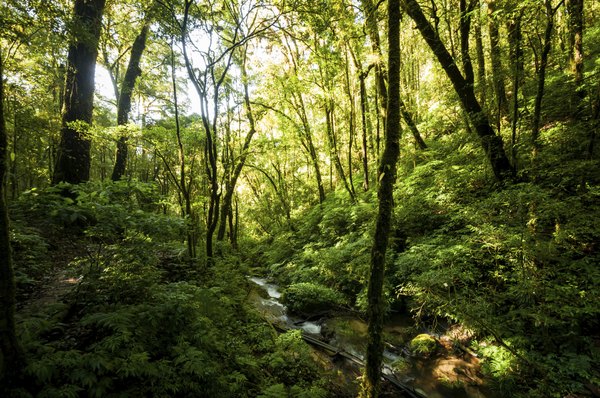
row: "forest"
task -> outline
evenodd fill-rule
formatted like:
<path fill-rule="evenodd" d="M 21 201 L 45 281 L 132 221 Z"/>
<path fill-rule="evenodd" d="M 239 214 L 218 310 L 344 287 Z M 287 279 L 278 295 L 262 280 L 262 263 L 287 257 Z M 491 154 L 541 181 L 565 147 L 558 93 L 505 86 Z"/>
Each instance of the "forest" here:
<path fill-rule="evenodd" d="M 4 0 L 0 1 L 0 397 L 254 397 L 571 398 L 600 397 L 600 31 L 600 2 L 598 0 Z"/>

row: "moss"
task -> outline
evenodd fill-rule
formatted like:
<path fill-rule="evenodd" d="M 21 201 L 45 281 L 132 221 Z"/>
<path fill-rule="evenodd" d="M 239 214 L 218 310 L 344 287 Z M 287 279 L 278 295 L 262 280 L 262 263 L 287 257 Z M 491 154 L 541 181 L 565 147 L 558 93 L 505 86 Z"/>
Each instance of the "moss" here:
<path fill-rule="evenodd" d="M 281 299 L 283 304 L 285 304 L 291 312 L 302 314 L 314 314 L 323 311 L 328 311 L 336 307 L 344 305 L 345 301 L 343 296 L 338 292 L 332 289 L 322 285 L 311 283 L 298 283 L 289 286 L 284 292 Z"/>
<path fill-rule="evenodd" d="M 424 357 L 428 357 L 436 351 L 438 346 L 435 338 L 430 335 L 426 334 L 420 334 L 413 338 L 410 343 L 409 347 L 411 351 L 414 355 Z"/>

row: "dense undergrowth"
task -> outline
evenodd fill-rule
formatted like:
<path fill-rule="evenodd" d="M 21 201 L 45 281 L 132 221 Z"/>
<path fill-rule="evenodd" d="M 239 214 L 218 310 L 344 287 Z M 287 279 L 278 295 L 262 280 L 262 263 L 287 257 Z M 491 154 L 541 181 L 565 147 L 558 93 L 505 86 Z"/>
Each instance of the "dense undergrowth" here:
<path fill-rule="evenodd" d="M 519 154 L 521 167 L 517 179 L 502 186 L 494 185 L 484 161 L 473 162 L 482 156 L 478 141 L 460 134 L 443 136 L 426 151 L 404 154 L 395 195 L 396 207 L 388 260 L 386 294 L 391 311 L 411 311 L 418 321 L 429 323 L 440 319 L 460 324 L 473 331 L 472 347 L 484 358 L 483 370 L 500 396 L 563 397 L 569 394 L 587 394 L 600 383 L 600 320 L 600 247 L 600 176 L 598 160 L 585 156 L 590 136 L 584 123 L 556 122 L 545 127 L 542 134 L 542 149 L 535 159 L 528 153 Z M 354 204 L 343 191 L 329 194 L 326 201 L 299 215 L 289 227 L 272 235 L 254 253 L 255 261 L 265 264 L 272 276 L 289 287 L 296 311 L 307 312 L 320 306 L 312 298 L 321 297 L 325 306 L 347 306 L 364 311 L 373 222 L 376 210 L 373 192 L 362 194 Z"/>
<path fill-rule="evenodd" d="M 24 301 L 16 322 L 27 360 L 24 379 L 16 381 L 1 394 L 8 397 L 145 397 L 257 397 L 317 397 L 331 395 L 307 347 L 297 332 L 279 334 L 245 303 L 249 290 L 245 276 L 247 270 L 234 258 L 221 258 L 211 269 L 205 268 L 204 261 L 187 259 L 182 239 L 184 224 L 181 219 L 162 215 L 158 196 L 151 185 L 123 182 L 119 184 L 68 186 L 26 192 L 13 206 L 13 241 L 20 301 Z M 41 298 L 34 295 L 27 299 L 35 289 L 53 289 L 46 277 L 57 268 L 79 281 L 62 300 L 33 309 L 27 303 Z M 65 189 L 72 191 L 68 196 L 62 195 Z"/>
<path fill-rule="evenodd" d="M 374 190 L 361 194 L 353 203 L 343 191 L 331 192 L 324 203 L 297 214 L 266 239 L 242 237 L 240 254 L 222 255 L 211 268 L 201 259 L 188 259 L 184 244 L 185 220 L 164 214 L 164 204 L 153 186 L 129 181 L 27 191 L 11 205 L 12 239 L 20 303 L 18 331 L 28 358 L 24 380 L 19 381 L 4 395 L 19 397 L 201 396 L 212 397 L 308 397 L 333 396 L 337 393 L 317 365 L 297 331 L 279 335 L 245 302 L 249 291 L 246 279 L 251 266 L 268 273 L 286 287 L 282 300 L 292 312 L 308 315 L 326 311 L 365 310 L 367 281 L 376 200 Z M 390 311 L 410 311 L 418 321 L 431 324 L 435 320 L 458 323 L 472 331 L 471 347 L 484 358 L 483 370 L 500 396 L 545 397 L 581 394 L 600 382 L 599 314 L 600 170 L 597 159 L 583 157 L 588 133 L 578 124 L 558 122 L 543 129 L 543 148 L 534 160 L 523 152 L 518 179 L 503 186 L 493 184 L 484 162 L 472 161 L 482 155 L 477 142 L 460 135 L 444 135 L 426 151 L 405 154 L 400 166 L 393 231 L 388 254 L 386 293 Z M 58 268 L 79 282 L 63 300 L 34 311 L 27 306 Z"/>

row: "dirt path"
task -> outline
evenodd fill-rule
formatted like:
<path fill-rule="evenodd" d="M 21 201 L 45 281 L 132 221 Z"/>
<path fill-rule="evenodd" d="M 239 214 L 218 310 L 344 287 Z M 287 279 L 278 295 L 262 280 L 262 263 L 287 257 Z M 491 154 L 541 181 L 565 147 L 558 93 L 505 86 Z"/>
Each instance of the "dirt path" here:
<path fill-rule="evenodd" d="M 81 278 L 74 276 L 75 272 L 71 264 L 74 259 L 85 254 L 85 246 L 75 244 L 73 240 L 66 237 L 61 237 L 58 241 L 52 242 L 51 248 L 48 252 L 49 262 L 52 266 L 51 270 L 47 276 L 34 288 L 32 295 L 22 302 L 18 304 L 18 312 L 21 314 L 26 314 L 30 315 L 42 312 L 49 307 L 58 303 L 79 284 Z"/>

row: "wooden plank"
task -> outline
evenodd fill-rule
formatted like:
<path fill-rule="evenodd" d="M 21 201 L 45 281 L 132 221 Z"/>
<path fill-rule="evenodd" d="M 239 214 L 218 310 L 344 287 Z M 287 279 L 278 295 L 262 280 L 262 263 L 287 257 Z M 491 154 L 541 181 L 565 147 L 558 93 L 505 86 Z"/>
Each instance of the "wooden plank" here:
<path fill-rule="evenodd" d="M 331 356 L 340 356 L 352 362 L 361 367 L 364 367 L 364 362 L 361 358 L 329 344 L 313 336 L 312 336 L 301 330 L 303 340 L 312 345 L 332 353 Z M 395 376 L 383 373 L 382 378 L 404 392 L 409 398 L 426 398 L 424 395 L 418 392 L 412 387 L 403 383 L 395 377 Z M 300 330 L 298 329 L 292 329 L 275 324 L 272 325 L 280 332 L 285 332 L 289 330 Z"/>

